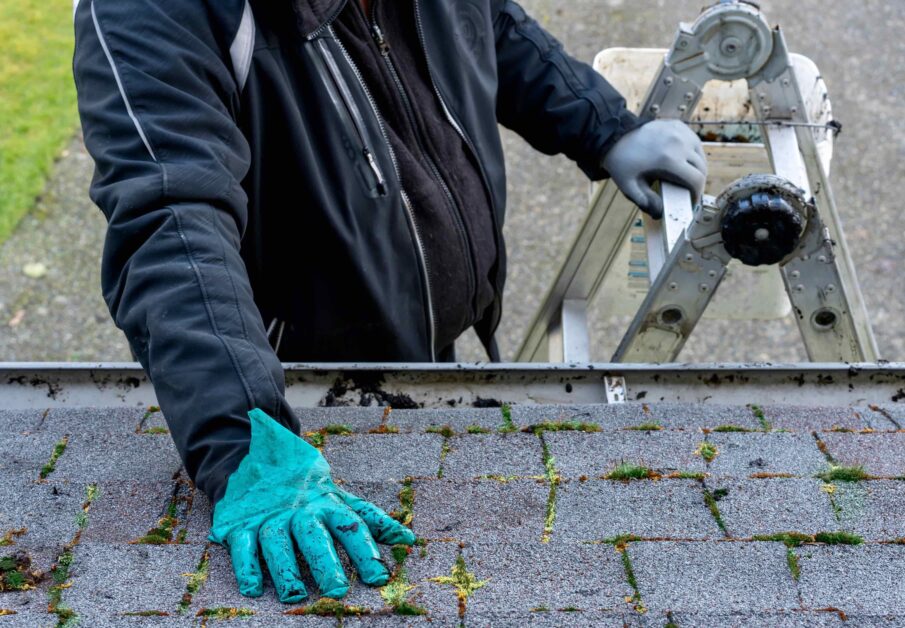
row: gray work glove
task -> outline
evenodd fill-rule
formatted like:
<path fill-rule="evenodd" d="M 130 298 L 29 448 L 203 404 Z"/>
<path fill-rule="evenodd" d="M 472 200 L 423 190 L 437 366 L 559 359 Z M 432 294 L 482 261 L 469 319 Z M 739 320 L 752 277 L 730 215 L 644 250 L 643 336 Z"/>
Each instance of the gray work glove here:
<path fill-rule="evenodd" d="M 663 209 L 662 197 L 650 187 L 656 181 L 669 182 L 691 190 L 695 204 L 702 198 L 707 176 L 707 164 L 701 141 L 697 136 L 684 122 L 677 120 L 654 120 L 630 132 L 620 139 L 605 156 L 602 164 L 623 194 L 643 211 L 655 219 L 662 219 Z"/>

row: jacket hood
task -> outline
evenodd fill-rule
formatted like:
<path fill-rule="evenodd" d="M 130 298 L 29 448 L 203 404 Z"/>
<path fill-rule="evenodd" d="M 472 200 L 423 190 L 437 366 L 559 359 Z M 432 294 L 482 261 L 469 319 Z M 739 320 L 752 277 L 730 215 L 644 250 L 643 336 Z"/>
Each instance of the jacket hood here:
<path fill-rule="evenodd" d="M 301 29 L 308 37 L 329 22 L 337 15 L 349 0 L 292 0 L 292 4 L 300 25 Z"/>

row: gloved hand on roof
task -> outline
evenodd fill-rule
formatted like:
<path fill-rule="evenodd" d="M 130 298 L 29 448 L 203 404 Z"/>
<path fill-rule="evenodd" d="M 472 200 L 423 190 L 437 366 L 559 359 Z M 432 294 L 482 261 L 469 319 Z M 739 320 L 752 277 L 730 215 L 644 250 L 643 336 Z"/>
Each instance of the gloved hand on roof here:
<path fill-rule="evenodd" d="M 251 439 L 249 452 L 229 479 L 224 497 L 215 505 L 210 540 L 228 547 L 240 591 L 244 596 L 257 597 L 263 593 L 263 576 L 258 554 L 259 544 L 280 600 L 286 603 L 297 603 L 307 596 L 295 555 L 296 545 L 301 552 L 323 596 L 339 599 L 345 595 L 349 586 L 334 545 L 334 539 L 342 544 L 364 583 L 380 587 L 388 582 L 389 572 L 382 562 L 376 543 L 413 545 L 414 534 L 377 507 L 339 488 L 331 479 L 329 465 L 317 449 L 278 423 L 260 409 L 250 411 Z"/>
<path fill-rule="evenodd" d="M 603 165 L 622 192 L 643 211 L 656 219 L 661 218 L 663 213 L 662 198 L 651 187 L 655 181 L 674 183 L 691 191 L 696 203 L 703 196 L 707 175 L 707 164 L 701 141 L 697 136 L 684 122 L 677 120 L 654 120 L 628 133 L 617 142 L 604 158 Z"/>

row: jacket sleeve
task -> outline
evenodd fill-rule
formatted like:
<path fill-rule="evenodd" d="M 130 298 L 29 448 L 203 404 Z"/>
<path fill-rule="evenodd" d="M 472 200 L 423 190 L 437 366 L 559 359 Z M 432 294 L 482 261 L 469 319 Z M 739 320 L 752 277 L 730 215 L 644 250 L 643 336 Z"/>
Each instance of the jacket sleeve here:
<path fill-rule="evenodd" d="M 257 406 L 295 431 L 299 424 L 285 401 L 282 366 L 269 345 L 240 254 L 240 242 L 247 220 L 247 198 L 240 184 L 250 165 L 249 146 L 235 123 L 239 91 L 229 56 L 229 32 L 237 32 L 245 2 L 218 0 L 219 19 L 231 22 L 214 24 L 205 2 L 177 0 L 82 0 L 76 5 L 74 71 L 85 142 L 96 164 L 90 195 L 106 216 L 108 225 L 102 261 L 102 290 L 110 312 L 148 374 L 189 475 L 214 502 L 223 495 L 227 478 L 247 452 L 251 428 L 245 412 Z"/>
<path fill-rule="evenodd" d="M 547 154 L 564 154 L 574 161 L 593 181 L 608 177 L 601 163 L 608 150 L 626 133 L 642 125 L 643 121 L 626 109 L 624 98 L 596 70 L 565 53 L 561 44 L 526 13 L 518 3 L 512 0 L 492 0 L 492 12 L 496 42 L 498 77 L 497 117 L 500 123 L 521 135 L 536 149 Z"/>

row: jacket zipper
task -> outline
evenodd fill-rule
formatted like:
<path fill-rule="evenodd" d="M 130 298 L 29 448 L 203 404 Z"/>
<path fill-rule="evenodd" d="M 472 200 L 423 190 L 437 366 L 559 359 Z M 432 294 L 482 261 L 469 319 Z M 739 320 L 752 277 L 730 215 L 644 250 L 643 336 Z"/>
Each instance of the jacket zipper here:
<path fill-rule="evenodd" d="M 408 197 L 400 186 L 400 193 L 412 231 L 421 266 L 423 283 L 425 289 L 428 319 L 430 356 L 432 362 L 436 362 L 436 323 L 427 258 L 424 251 L 423 241 L 420 230 L 416 221 L 411 203 Z M 401 181 L 401 175 L 396 157 L 374 99 L 361 76 L 360 71 L 332 27 L 332 23 L 328 23 L 325 28 L 329 31 L 331 37 L 336 43 L 353 72 L 370 105 L 394 167 L 397 181 Z M 312 39 L 315 35 L 308 37 Z"/>
<path fill-rule="evenodd" d="M 362 116 L 341 76 L 340 72 L 332 55 L 327 47 L 327 42 L 322 39 L 316 43 L 327 67 L 340 98 L 343 102 L 352 122 L 360 143 L 361 152 L 376 180 L 376 188 L 379 195 L 384 197 L 387 193 L 387 186 L 384 176 L 367 144 Z"/>
<path fill-rule="evenodd" d="M 435 81 L 430 59 L 427 49 L 422 17 L 420 0 L 414 0 L 418 36 L 425 58 L 429 74 L 434 92 L 441 104 L 447 119 L 471 151 L 480 171 L 491 206 L 491 216 L 495 231 L 495 237 L 497 248 L 497 254 L 500 255 L 499 228 L 496 211 L 495 202 L 489 180 L 476 148 L 454 117 L 447 105 Z M 503 298 L 495 281 L 494 284 L 494 293 L 498 302 Z M 500 311 L 497 316 L 491 328 L 495 333 L 500 321 Z"/>
<path fill-rule="evenodd" d="M 376 19 L 376 3 L 372 0 L 372 4 L 370 20 L 373 36 L 391 76 L 415 135 L 419 150 L 429 170 L 441 188 L 445 196 L 459 236 L 468 267 L 468 288 L 473 304 L 476 297 L 476 291 L 477 279 L 475 266 L 466 228 L 459 208 L 450 190 L 442 176 L 435 162 L 428 153 L 424 144 L 416 119 L 411 101 L 403 86 L 395 65 L 390 56 L 390 48 Z"/>

